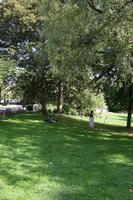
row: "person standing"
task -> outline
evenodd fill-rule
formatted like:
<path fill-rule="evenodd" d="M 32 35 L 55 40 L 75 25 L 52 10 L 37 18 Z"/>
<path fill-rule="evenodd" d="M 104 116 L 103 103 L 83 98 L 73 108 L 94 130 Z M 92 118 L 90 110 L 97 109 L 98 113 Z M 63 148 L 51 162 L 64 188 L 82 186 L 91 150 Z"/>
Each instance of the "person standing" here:
<path fill-rule="evenodd" d="M 90 128 L 94 128 L 94 120 L 93 111 L 91 111 L 89 117 L 89 126 Z"/>

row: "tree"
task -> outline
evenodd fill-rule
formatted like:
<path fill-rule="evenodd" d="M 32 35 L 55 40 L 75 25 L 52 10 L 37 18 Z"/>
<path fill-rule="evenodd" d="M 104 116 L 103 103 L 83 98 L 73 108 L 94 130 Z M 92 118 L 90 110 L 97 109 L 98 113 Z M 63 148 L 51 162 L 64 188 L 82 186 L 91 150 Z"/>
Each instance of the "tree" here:
<path fill-rule="evenodd" d="M 83 9 L 81 11 L 80 7 L 74 5 L 73 2 L 58 1 L 54 1 L 50 2 L 46 0 L 44 2 L 44 8 L 46 15 L 46 17 L 44 25 L 44 30 L 42 36 L 42 38 L 44 38 L 46 42 L 46 49 L 52 70 L 54 74 L 58 77 L 59 81 L 58 103 L 57 108 L 58 108 L 58 112 L 62 112 L 63 92 L 63 84 L 65 88 L 65 84 L 71 80 L 77 73 L 80 69 L 82 72 L 82 67 L 80 66 L 86 67 L 85 59 L 87 58 L 84 56 L 85 50 L 81 52 L 81 51 L 78 47 L 79 40 L 83 31 L 86 32 L 88 28 L 88 22 L 85 22 L 86 16 L 88 19 L 91 15 L 87 16 Z M 79 25 L 80 20 L 84 21 L 83 26 Z"/>
<path fill-rule="evenodd" d="M 47 34 L 47 49 L 50 60 L 54 66 L 61 66 L 63 73 L 66 71 L 68 76 L 73 70 L 75 73 L 75 64 L 81 67 L 84 66 L 90 67 L 93 73 L 94 82 L 97 82 L 96 86 L 99 90 L 102 84 L 102 89 L 104 89 L 104 85 L 109 82 L 117 85 L 117 90 L 123 86 L 121 85 L 126 85 L 126 90 L 124 90 L 128 96 L 128 110 L 127 127 L 131 126 L 132 98 L 132 43 L 133 39 L 132 18 L 133 11 L 131 5 L 132 7 L 132 1 L 128 1 L 120 0 L 116 2 L 115 0 L 104 1 L 86 0 L 82 2 L 77 0 L 69 1 L 53 1 L 49 3 L 47 0 L 45 0 L 45 5 L 47 5 L 47 14 L 45 30 Z M 72 69 L 69 71 L 70 67 Z M 58 71 L 60 72 L 60 68 Z"/>
<path fill-rule="evenodd" d="M 42 112 L 43 114 L 47 113 L 47 104 L 55 101 L 57 81 L 56 78 L 53 76 L 50 70 L 50 67 L 48 59 L 44 48 L 38 47 L 37 50 L 33 56 L 33 58 L 28 62 L 26 67 L 21 69 L 24 69 L 19 73 L 18 80 L 15 90 L 19 91 L 22 97 L 22 100 L 24 104 L 39 103 L 42 105 Z"/>
<path fill-rule="evenodd" d="M 11 84 L 13 84 L 10 80 L 9 82 L 10 78 L 14 72 L 14 69 L 16 65 L 16 62 L 13 60 L 7 59 L 9 60 L 5 60 L 1 58 L 0 59 L 0 101 L 1 103 L 2 93 L 3 91 L 7 92 L 7 90 L 9 91 L 12 87 L 13 85 Z M 8 83 L 7 85 L 7 81 L 8 79 Z"/>
<path fill-rule="evenodd" d="M 133 106 L 132 104 L 133 100 L 133 94 L 132 92 L 133 84 L 132 67 L 133 69 L 132 60 L 132 55 L 133 57 L 132 50 L 133 50 L 132 43 L 133 38 L 132 36 L 133 30 L 131 25 L 133 21 L 132 18 L 132 14 L 133 12 L 130 6 L 132 2 L 130 1 L 121 1 L 117 2 L 111 1 L 106 3 L 106 7 L 108 4 L 108 9 L 105 9 L 103 15 L 104 21 L 105 19 L 104 26 L 105 27 L 101 32 L 103 36 L 103 37 L 100 50 L 96 52 L 98 58 L 94 65 L 93 64 L 96 80 L 100 80 L 106 85 L 107 82 L 110 82 L 110 85 L 117 85 L 117 90 L 115 90 L 120 92 L 122 89 L 124 93 L 124 95 L 128 96 L 126 97 L 128 103 L 127 110 L 128 114 L 127 121 L 127 128 L 131 128 L 131 117 Z M 121 99 L 121 97 L 120 96 L 119 99 L 119 103 Z M 100 55 L 98 57 L 98 54 L 102 54 Z M 111 5 L 111 3 L 115 3 Z M 126 103 L 125 106 L 123 107 L 126 107 Z"/>
<path fill-rule="evenodd" d="M 43 15 L 40 14 L 39 10 L 40 6 L 40 2 L 36 0 L 30 1 L 26 0 L 22 2 L 23 1 L 17 0 L 8 0 L 3 2 L 2 7 L 2 11 L 3 15 L 0 19 L 0 46 L 1 58 L 6 60 L 10 58 L 12 60 L 16 60 L 17 65 L 16 63 L 11 79 L 14 84 L 15 91 L 17 92 L 16 90 L 20 85 L 24 84 L 21 88 L 25 88 L 26 82 L 22 81 L 23 80 L 27 81 L 27 87 L 28 86 L 30 86 L 28 84 L 33 82 L 35 81 L 29 81 L 34 76 L 31 76 L 31 68 L 33 62 L 33 70 L 34 68 L 34 54 L 36 51 L 36 46 L 37 48 L 39 41 L 40 43 L 40 35 L 41 29 L 40 29 L 43 19 Z M 22 92 L 21 90 L 21 96 L 24 91 Z M 32 90 L 30 90 L 32 96 Z M 20 89 L 18 90 L 20 93 Z M 26 88 L 25 91 L 27 94 L 26 90 Z M 35 69 L 34 72 L 35 74 Z M 7 82 L 10 84 L 8 81 Z"/>
<path fill-rule="evenodd" d="M 2 9 L 3 13 L 3 16 L 0 20 L 1 20 L 0 28 L 1 36 L 1 46 L 4 41 L 4 46 L 14 50 L 19 48 L 21 43 L 26 42 L 30 42 L 30 41 L 34 42 L 38 40 L 39 38 L 40 31 L 39 26 L 40 25 L 42 21 L 42 17 L 37 10 L 39 6 L 38 5 L 38 1 L 34 0 L 35 1 L 30 1 L 26 0 L 22 2 L 23 1 L 17 0 L 6 0 L 8 1 L 3 1 Z"/>

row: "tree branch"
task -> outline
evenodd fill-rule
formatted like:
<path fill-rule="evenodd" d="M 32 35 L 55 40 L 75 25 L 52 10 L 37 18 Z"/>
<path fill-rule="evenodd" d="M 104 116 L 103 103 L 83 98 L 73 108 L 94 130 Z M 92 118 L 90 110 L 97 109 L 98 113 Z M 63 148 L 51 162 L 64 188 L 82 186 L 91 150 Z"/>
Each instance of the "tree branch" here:
<path fill-rule="evenodd" d="M 130 4 L 133 4 L 133 0 L 125 0 L 125 1 L 124 5 L 117 10 L 118 15 L 126 6 L 130 6 Z"/>
<path fill-rule="evenodd" d="M 133 4 L 133 0 L 126 0 L 125 2 L 125 6 L 129 4 Z"/>
<path fill-rule="evenodd" d="M 100 14 L 103 14 L 103 11 L 95 6 L 93 0 L 88 0 L 88 3 L 89 7 L 95 11 Z M 120 13 L 118 12 L 122 12 L 121 11 L 124 7 L 130 5 L 128 4 L 133 4 L 133 0 L 125 0 L 125 2 L 123 6 L 119 9 L 118 10 L 117 12 Z"/>
<path fill-rule="evenodd" d="M 93 0 L 88 0 L 88 4 L 91 9 L 92 7 L 92 9 L 100 14 L 103 14 L 103 11 L 95 6 L 93 2 Z"/>

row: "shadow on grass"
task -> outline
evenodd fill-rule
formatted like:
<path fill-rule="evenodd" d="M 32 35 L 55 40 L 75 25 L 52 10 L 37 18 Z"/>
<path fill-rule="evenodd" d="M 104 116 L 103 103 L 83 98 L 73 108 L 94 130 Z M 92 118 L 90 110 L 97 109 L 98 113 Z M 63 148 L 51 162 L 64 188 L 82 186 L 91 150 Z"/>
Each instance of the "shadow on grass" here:
<path fill-rule="evenodd" d="M 111 200 L 114 199 L 119 199 L 123 200 L 127 199 L 131 199 L 132 195 L 128 193 L 128 188 L 132 186 L 133 164 L 133 139 L 126 134 L 126 129 L 122 127 L 118 126 L 105 125 L 97 123 L 95 129 L 89 129 L 88 122 L 63 116 L 58 116 L 58 124 L 46 124 L 41 116 L 28 114 L 29 115 L 21 115 L 1 121 L 0 124 L 0 171 L 0 176 L 7 185 L 12 185 L 15 187 L 19 187 L 23 190 L 27 190 L 32 184 L 33 189 L 33 193 L 39 191 L 39 184 L 44 182 L 45 177 L 48 177 L 50 189 L 54 183 L 61 185 L 60 191 L 57 190 L 55 195 L 53 188 L 51 189 L 49 199 L 67 200 L 82 200 L 95 199 L 97 200 L 107 198 Z M 26 182 L 26 186 L 23 184 Z M 42 197 L 44 194 L 42 191 Z M 34 192 L 34 187 L 36 188 Z"/>

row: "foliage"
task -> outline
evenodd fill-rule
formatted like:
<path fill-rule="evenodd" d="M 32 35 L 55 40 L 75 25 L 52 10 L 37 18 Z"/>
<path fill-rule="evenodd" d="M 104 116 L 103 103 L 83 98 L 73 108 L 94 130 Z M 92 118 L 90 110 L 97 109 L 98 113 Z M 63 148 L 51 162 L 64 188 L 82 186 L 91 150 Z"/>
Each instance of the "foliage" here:
<path fill-rule="evenodd" d="M 69 2 L 65 4 L 66 3 L 61 3 L 57 1 L 49 3 L 48 1 L 43 1 L 45 2 L 44 7 L 45 5 L 44 10 L 47 9 L 47 5 L 49 5 L 49 10 L 47 10 L 47 16 L 45 20 L 44 29 L 42 37 L 46 39 L 46 48 L 48 55 L 48 57 L 54 70 L 59 76 L 63 81 L 67 81 L 71 79 L 75 74 L 81 70 L 86 66 L 86 58 L 88 55 L 86 48 L 82 49 L 79 47 L 78 46 L 80 38 L 81 37 L 87 32 L 90 27 L 90 24 L 94 22 L 89 20 L 90 16 L 90 12 L 87 16 L 87 14 L 84 10 L 77 6 Z M 82 21 L 82 26 L 81 24 Z"/>
<path fill-rule="evenodd" d="M 6 48 L 11 50 L 10 54 L 11 53 L 20 48 L 21 44 L 25 42 L 25 43 L 34 42 L 39 39 L 39 37 L 40 31 L 39 26 L 41 23 L 42 18 L 41 17 L 38 13 L 37 11 L 38 7 L 38 1 L 34 0 L 35 1 L 30 1 L 26 0 L 22 2 L 23 1 L 17 0 L 8 0 L 3 2 L 3 16 L 1 19 L 1 30 L 0 28 L 1 34 L 1 45 L 3 44 Z"/>
<path fill-rule="evenodd" d="M 77 114 L 84 115 L 89 115 L 89 114 L 91 110 L 95 110 L 97 108 L 103 108 L 105 107 L 105 103 L 103 94 L 101 92 L 100 94 L 94 93 L 96 92 L 92 90 L 91 87 L 85 89 L 79 90 L 79 88 L 76 88 L 76 83 L 74 86 L 70 86 L 70 84 L 68 88 L 65 88 L 64 100 L 64 104 L 63 108 L 64 112 L 70 114 L 74 114 L 79 115 Z"/>
<path fill-rule="evenodd" d="M 126 112 L 128 108 L 128 87 L 126 85 L 122 85 L 124 86 L 120 88 L 116 88 L 115 84 L 114 86 L 106 87 L 105 90 L 105 97 L 109 110 L 109 111 L 114 112 Z"/>
<path fill-rule="evenodd" d="M 32 62 L 28 64 L 26 68 L 20 72 L 18 79 L 17 87 L 16 90 L 20 90 L 20 93 L 23 92 L 22 97 L 23 95 L 23 102 L 26 103 L 40 103 L 44 105 L 44 104 L 51 103 L 51 101 L 54 101 L 54 94 L 56 91 L 56 80 L 52 75 L 50 71 L 49 61 L 48 60 L 44 49 L 40 51 L 38 46 L 38 48 L 34 56 L 31 60 Z"/>
<path fill-rule="evenodd" d="M 8 0 L 3 2 L 2 8 L 3 12 L 3 16 L 0 20 L 1 20 L 1 24 L 0 33 L 1 33 L 0 40 L 0 45 L 1 57 L 8 59 L 9 57 L 14 60 L 16 60 L 16 65 L 14 69 L 14 72 L 10 78 L 13 84 L 14 81 L 14 88 L 13 92 L 21 97 L 20 98 L 21 100 L 24 96 L 28 95 L 28 102 L 31 101 L 31 103 L 38 98 L 38 93 L 32 88 L 36 88 L 35 85 L 35 71 L 34 55 L 36 51 L 36 47 L 39 45 L 41 28 L 40 28 L 44 17 L 40 14 L 39 10 L 40 6 L 40 2 L 35 0 L 31 1 L 27 0 L 23 1 L 14 0 L 12 1 Z M 40 79 L 38 76 L 36 79 Z M 33 72 L 32 70 L 33 67 Z M 36 99 L 35 97 L 36 94 Z M 34 100 L 33 98 L 34 95 Z"/>
<path fill-rule="evenodd" d="M 75 0 L 71 1 L 60 1 L 56 0 L 51 2 L 44 0 L 44 9 L 46 12 L 46 16 L 44 28 L 44 36 L 46 37 L 47 41 L 46 45 L 49 59 L 53 67 L 55 67 L 55 71 L 60 74 L 63 80 L 73 79 L 78 70 L 82 72 L 82 68 L 86 67 L 91 69 L 93 75 L 92 78 L 94 81 L 95 87 L 99 90 L 105 88 L 106 84 L 111 85 L 116 84 L 116 88 L 121 90 L 124 84 L 128 86 L 122 89 L 129 100 L 128 105 L 128 121 L 132 120 L 130 114 L 131 113 L 132 91 L 133 86 L 132 85 L 132 40 L 133 40 L 132 17 L 133 12 L 131 7 L 132 5 L 132 1 L 125 1 L 121 0 L 117 1 L 113 0 L 105 1 L 85 0 L 81 2 Z M 119 97 L 118 101 L 120 101 Z"/>
<path fill-rule="evenodd" d="M 5 80 L 5 78 L 11 75 L 13 71 L 15 66 L 16 66 L 15 63 L 16 65 L 15 61 L 11 60 L 5 60 L 1 58 L 0 61 L 0 85 L 2 85 L 4 80 Z"/>
<path fill-rule="evenodd" d="M 88 51 L 88 47 L 79 47 L 80 41 L 92 27 L 91 25 L 94 24 L 94 18 L 91 19 L 91 13 L 87 12 L 84 12 L 84 8 L 75 4 L 72 2 L 66 2 L 54 1 L 50 2 L 46 0 L 44 3 L 44 10 L 46 15 L 42 37 L 45 43 L 44 43 L 53 74 L 57 76 L 61 80 L 64 82 L 64 111 L 71 112 L 70 109 L 74 113 L 82 113 L 87 109 L 94 108 L 96 105 L 94 99 L 92 100 L 91 96 L 95 97 L 95 92 L 96 91 L 92 92 L 93 88 L 92 84 L 90 84 L 90 77 L 92 74 L 87 61 L 92 57 L 91 51 Z"/>
<path fill-rule="evenodd" d="M 9 60 L 7 60 L 0 58 L 0 101 L 4 98 L 5 94 L 9 92 L 14 86 L 14 82 L 12 78 L 12 74 L 17 73 L 15 72 L 14 71 L 14 70 L 16 66 L 16 62 L 13 60 L 7 59 Z"/>

